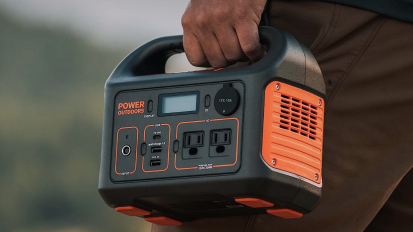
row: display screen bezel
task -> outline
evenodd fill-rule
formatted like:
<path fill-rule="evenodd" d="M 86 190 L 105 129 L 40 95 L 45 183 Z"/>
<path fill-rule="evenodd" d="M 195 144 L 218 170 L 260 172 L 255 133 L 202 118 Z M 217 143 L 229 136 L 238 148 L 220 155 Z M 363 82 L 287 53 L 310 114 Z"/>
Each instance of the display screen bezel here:
<path fill-rule="evenodd" d="M 162 116 L 181 115 L 192 114 L 196 114 L 199 112 L 200 98 L 200 92 L 198 91 L 192 91 L 188 92 L 170 93 L 164 94 L 160 94 L 158 97 L 158 116 Z M 196 109 L 193 111 L 185 111 L 168 113 L 164 113 L 163 110 L 163 104 L 164 98 L 171 97 L 181 96 L 185 96 L 188 95 L 196 95 Z"/>

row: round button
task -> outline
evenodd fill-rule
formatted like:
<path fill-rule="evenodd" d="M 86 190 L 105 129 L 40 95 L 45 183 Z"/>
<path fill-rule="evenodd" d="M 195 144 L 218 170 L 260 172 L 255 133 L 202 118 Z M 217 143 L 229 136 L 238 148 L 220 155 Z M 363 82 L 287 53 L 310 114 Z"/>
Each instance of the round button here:
<path fill-rule="evenodd" d="M 239 106 L 240 98 L 238 91 L 232 87 L 232 85 L 228 83 L 229 84 L 224 84 L 223 88 L 220 89 L 215 96 L 214 103 L 215 108 L 218 113 L 225 116 L 228 116 L 232 114 L 237 110 Z"/>

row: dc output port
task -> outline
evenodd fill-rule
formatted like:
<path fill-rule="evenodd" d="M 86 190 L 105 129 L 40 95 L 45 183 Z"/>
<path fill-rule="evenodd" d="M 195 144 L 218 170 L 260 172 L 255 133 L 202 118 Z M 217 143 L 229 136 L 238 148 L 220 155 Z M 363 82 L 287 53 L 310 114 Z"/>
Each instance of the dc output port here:
<path fill-rule="evenodd" d="M 130 154 L 131 150 L 131 149 L 129 145 L 125 145 L 122 149 L 122 153 L 124 156 L 128 156 Z"/>

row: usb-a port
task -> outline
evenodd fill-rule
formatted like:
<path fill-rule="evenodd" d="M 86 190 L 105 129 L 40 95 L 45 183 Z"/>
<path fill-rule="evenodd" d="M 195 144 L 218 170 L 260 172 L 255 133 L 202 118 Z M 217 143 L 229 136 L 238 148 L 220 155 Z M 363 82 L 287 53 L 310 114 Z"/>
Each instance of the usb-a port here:
<path fill-rule="evenodd" d="M 161 160 L 159 159 L 154 159 L 156 160 L 151 160 L 150 162 L 150 166 L 157 166 L 161 165 Z"/>
<path fill-rule="evenodd" d="M 162 151 L 162 147 L 160 146 L 156 146 L 158 147 L 151 147 L 151 152 L 154 153 L 158 153 Z"/>

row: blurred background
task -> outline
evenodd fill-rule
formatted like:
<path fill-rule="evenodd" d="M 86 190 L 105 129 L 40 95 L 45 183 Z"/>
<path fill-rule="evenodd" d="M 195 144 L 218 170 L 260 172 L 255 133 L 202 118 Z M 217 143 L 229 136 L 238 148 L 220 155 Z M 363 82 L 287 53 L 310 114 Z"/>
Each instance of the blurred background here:
<path fill-rule="evenodd" d="M 152 39 L 162 36 L 182 34 L 180 19 L 189 0 L 124 0 L 120 1 L 106 0 L 0 0 L 0 202 L 0 232 L 53 231 L 63 232 L 124 231 L 150 231 L 150 225 L 140 218 L 122 215 L 105 205 L 97 192 L 100 157 L 104 83 L 113 69 L 129 52 Z M 172 72 L 184 70 L 190 67 L 182 54 L 168 63 L 167 69 Z"/>

